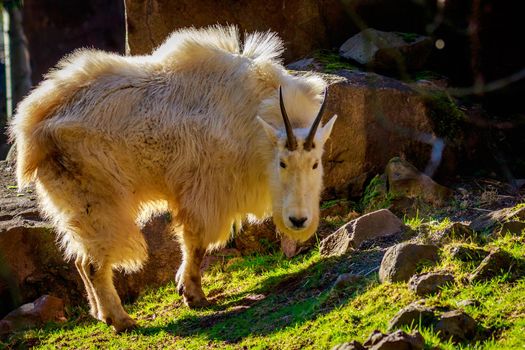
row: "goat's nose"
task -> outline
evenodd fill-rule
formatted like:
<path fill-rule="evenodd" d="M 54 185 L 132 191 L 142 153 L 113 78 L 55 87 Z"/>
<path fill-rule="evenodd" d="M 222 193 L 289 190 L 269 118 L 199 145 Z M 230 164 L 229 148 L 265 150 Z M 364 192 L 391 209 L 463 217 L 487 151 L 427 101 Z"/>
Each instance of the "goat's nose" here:
<path fill-rule="evenodd" d="M 306 217 L 297 218 L 295 217 L 290 216 L 289 219 L 292 223 L 294 227 L 298 228 L 302 228 L 307 219 Z"/>

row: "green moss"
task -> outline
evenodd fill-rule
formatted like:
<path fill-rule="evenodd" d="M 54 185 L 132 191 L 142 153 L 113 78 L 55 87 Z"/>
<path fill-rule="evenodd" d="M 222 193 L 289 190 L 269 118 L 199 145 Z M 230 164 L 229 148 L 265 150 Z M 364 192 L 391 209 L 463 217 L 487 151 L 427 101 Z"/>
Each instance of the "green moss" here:
<path fill-rule="evenodd" d="M 400 32 L 396 32 L 396 34 L 400 36 L 405 42 L 410 43 L 411 43 L 417 40 L 418 37 L 420 37 L 420 35 L 416 33 L 410 33 Z"/>
<path fill-rule="evenodd" d="M 455 100 L 444 92 L 442 91 L 435 91 L 433 92 L 428 92 L 424 97 L 425 103 L 428 109 L 436 131 L 437 136 L 446 138 L 453 141 L 457 136 L 458 137 L 466 119 L 464 114 L 457 105 Z"/>
<path fill-rule="evenodd" d="M 349 61 L 341 57 L 338 53 L 330 51 L 324 50 L 315 52 L 313 56 L 316 60 L 318 62 L 323 66 L 323 71 L 327 73 L 332 73 L 342 69 L 351 70 L 358 70 L 357 67 L 349 63 Z"/>
<path fill-rule="evenodd" d="M 363 195 L 359 203 L 359 207 L 360 211 L 364 212 L 368 212 L 385 208 L 388 208 L 391 204 L 394 196 L 387 192 L 386 177 L 384 176 L 376 175 L 369 183 L 366 187 Z"/>

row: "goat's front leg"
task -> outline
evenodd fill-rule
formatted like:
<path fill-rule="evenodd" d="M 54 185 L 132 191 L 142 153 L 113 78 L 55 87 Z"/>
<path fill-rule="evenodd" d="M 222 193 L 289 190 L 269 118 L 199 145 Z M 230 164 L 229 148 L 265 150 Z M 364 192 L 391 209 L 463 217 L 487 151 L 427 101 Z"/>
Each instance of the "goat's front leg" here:
<path fill-rule="evenodd" d="M 191 308 L 198 308 L 208 306 L 209 304 L 202 289 L 200 268 L 206 249 L 200 243 L 200 239 L 189 231 L 185 231 L 183 235 L 183 243 L 182 247 L 183 257 L 183 261 L 176 274 L 176 279 L 179 294 L 183 296 L 185 304 Z"/>

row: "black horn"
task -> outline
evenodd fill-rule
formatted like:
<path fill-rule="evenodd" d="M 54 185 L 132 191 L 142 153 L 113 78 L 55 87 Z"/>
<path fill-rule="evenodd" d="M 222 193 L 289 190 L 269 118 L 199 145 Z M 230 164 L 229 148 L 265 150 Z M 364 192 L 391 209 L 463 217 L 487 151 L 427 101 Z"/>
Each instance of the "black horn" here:
<path fill-rule="evenodd" d="M 327 91 L 327 87 L 326 89 L 325 87 L 323 100 L 319 111 L 311 127 L 308 135 L 304 143 L 304 147 L 303 148 L 308 151 L 312 149 L 314 145 L 313 141 L 318 127 L 322 118 L 326 103 Z"/>
<path fill-rule="evenodd" d="M 281 113 L 283 118 L 287 136 L 287 140 L 286 147 L 288 150 L 293 151 L 297 149 L 297 141 L 293 133 L 293 130 L 286 112 L 283 99 L 281 86 L 280 88 L 279 86 L 279 91 L 280 105 Z"/>

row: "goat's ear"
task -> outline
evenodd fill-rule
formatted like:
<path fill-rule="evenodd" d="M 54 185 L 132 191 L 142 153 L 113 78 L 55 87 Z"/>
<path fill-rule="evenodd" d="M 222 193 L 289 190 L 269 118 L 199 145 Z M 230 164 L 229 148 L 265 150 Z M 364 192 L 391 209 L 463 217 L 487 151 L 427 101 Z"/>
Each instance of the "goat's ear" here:
<path fill-rule="evenodd" d="M 329 137 L 331 133 L 333 126 L 337 118 L 337 115 L 334 115 L 319 131 L 323 145 Z"/>
<path fill-rule="evenodd" d="M 276 145 L 278 142 L 279 137 L 278 136 L 278 131 L 271 125 L 262 119 L 261 117 L 257 116 L 256 118 L 263 128 L 268 138 L 272 143 L 272 144 Z"/>

